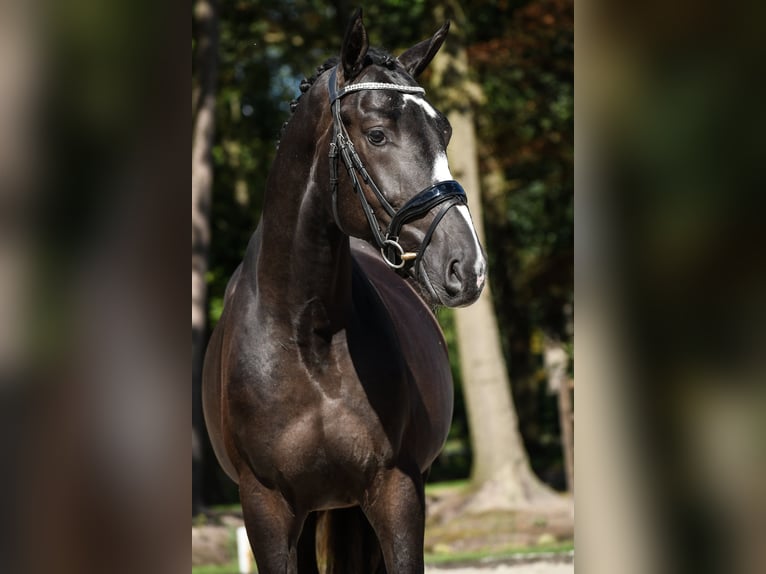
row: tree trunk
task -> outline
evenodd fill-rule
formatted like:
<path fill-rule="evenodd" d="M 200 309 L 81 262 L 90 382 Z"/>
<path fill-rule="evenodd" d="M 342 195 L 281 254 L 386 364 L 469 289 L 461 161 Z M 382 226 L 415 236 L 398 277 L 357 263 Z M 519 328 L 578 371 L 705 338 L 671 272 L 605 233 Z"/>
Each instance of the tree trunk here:
<path fill-rule="evenodd" d="M 574 411 L 573 396 L 574 392 L 573 383 L 573 379 L 566 377 L 559 391 L 559 408 L 562 446 L 567 484 L 567 488 L 570 493 L 574 495 L 574 485 L 575 481 L 574 466 Z"/>
<path fill-rule="evenodd" d="M 544 499 L 552 498 L 552 492 L 538 480 L 532 471 L 519 429 L 508 376 L 500 343 L 500 335 L 488 284 L 479 299 L 473 306 L 456 310 L 455 318 L 461 363 L 461 371 L 473 452 L 472 482 L 477 490 L 469 509 L 480 511 L 492 508 L 516 508 L 534 504 Z M 470 110 L 455 110 L 448 114 L 453 130 L 453 145 L 450 163 L 454 176 L 462 182 L 467 191 L 472 214 L 479 236 L 483 241 L 482 213 L 473 115 Z"/>
<path fill-rule="evenodd" d="M 455 316 L 463 384 L 473 455 L 472 481 L 474 493 L 465 510 L 479 512 L 491 509 L 510 509 L 530 506 L 542 501 L 555 501 L 558 497 L 534 475 L 519 430 L 490 291 L 488 284 L 478 301 L 468 308 L 456 309 Z M 453 128 L 452 143 L 448 151 L 451 171 L 466 189 L 474 223 L 480 238 L 484 240 L 482 207 L 478 169 L 478 153 L 474 123 L 473 105 L 482 99 L 481 88 L 468 77 L 468 64 L 466 51 L 455 23 L 462 21 L 458 6 L 453 6 L 453 26 L 447 46 L 434 61 L 432 67 L 434 74 L 433 81 L 446 96 L 447 116 Z M 440 20 L 445 14 L 438 14 Z"/>
<path fill-rule="evenodd" d="M 561 342 L 546 336 L 544 340 L 544 361 L 548 382 L 548 388 L 551 393 L 557 394 L 558 398 L 559 415 L 561 431 L 561 437 L 567 488 L 570 493 L 574 493 L 574 442 L 572 382 L 568 374 L 569 357 Z"/>
<path fill-rule="evenodd" d="M 217 82 L 218 20 L 217 0 L 196 0 L 193 13 L 197 34 L 197 46 L 196 55 L 199 78 L 196 97 L 197 109 L 193 111 L 192 156 L 192 417 L 193 491 L 192 512 L 197 513 L 201 507 L 201 490 L 200 486 L 201 466 L 199 442 L 204 433 L 201 411 L 201 372 L 205 338 L 207 289 L 205 279 L 210 241 L 210 208 L 213 178 L 213 169 L 211 152 L 214 138 L 215 122 L 215 93 Z"/>

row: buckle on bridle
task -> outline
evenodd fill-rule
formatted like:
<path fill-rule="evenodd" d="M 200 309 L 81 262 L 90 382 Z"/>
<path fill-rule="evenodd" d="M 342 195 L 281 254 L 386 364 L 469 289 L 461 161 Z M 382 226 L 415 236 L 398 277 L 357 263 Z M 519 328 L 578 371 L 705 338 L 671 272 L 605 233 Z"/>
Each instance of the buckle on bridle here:
<path fill-rule="evenodd" d="M 387 238 L 383 240 L 383 244 L 380 248 L 381 255 L 386 263 L 393 269 L 400 269 L 404 267 L 405 263 L 403 258 L 404 254 L 404 250 L 400 244 L 394 239 L 389 239 Z M 390 260 L 387 255 L 387 247 L 394 247 L 398 251 L 399 263 Z"/>
<path fill-rule="evenodd" d="M 383 258 L 387 265 L 394 269 L 400 269 L 404 267 L 408 261 L 413 260 L 417 258 L 417 253 L 413 252 L 405 252 L 402 246 L 398 242 L 398 238 L 387 238 L 383 240 L 383 244 L 380 248 L 380 251 Z M 395 253 L 395 260 L 398 256 L 400 262 L 392 261 L 388 258 L 387 249 L 389 246 L 395 249 L 399 253 Z"/>

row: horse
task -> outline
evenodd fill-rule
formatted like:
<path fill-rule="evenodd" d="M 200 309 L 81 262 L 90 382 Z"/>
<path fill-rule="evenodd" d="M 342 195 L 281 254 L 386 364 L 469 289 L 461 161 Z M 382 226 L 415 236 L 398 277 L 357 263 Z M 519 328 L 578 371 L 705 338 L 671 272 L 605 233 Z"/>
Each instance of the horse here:
<path fill-rule="evenodd" d="M 485 283 L 486 259 L 468 211 L 465 190 L 451 177 L 445 152 L 452 132 L 446 117 L 429 104 L 416 80 L 445 42 L 449 21 L 433 35 L 395 57 L 370 45 L 360 10 L 348 23 L 339 57 L 329 60 L 305 83 L 281 136 L 267 181 L 261 219 L 226 289 L 224 309 L 206 350 L 203 378 L 203 411 L 215 454 L 228 476 L 238 484 L 245 524 L 259 571 L 263 574 L 307 572 L 358 572 L 422 573 L 425 518 L 424 480 L 447 437 L 453 409 L 453 389 L 446 344 L 433 312 L 435 306 L 465 306 L 477 300 Z"/>

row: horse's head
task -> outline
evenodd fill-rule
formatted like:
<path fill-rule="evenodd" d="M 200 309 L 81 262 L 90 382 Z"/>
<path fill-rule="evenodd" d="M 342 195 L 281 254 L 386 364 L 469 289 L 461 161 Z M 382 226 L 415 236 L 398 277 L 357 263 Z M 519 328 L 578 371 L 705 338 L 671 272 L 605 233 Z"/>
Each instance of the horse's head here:
<path fill-rule="evenodd" d="M 333 183 L 333 213 L 338 226 L 346 233 L 375 243 L 390 266 L 415 280 L 429 304 L 453 307 L 467 305 L 477 300 L 485 283 L 486 260 L 467 207 L 465 192 L 450 174 L 446 151 L 451 135 L 451 127 L 446 117 L 425 100 L 423 91 L 414 79 L 425 69 L 442 45 L 449 27 L 448 22 L 431 38 L 412 47 L 396 58 L 370 48 L 360 12 L 356 12 L 347 29 L 338 65 L 329 76 L 328 90 L 333 119 L 330 166 Z"/>

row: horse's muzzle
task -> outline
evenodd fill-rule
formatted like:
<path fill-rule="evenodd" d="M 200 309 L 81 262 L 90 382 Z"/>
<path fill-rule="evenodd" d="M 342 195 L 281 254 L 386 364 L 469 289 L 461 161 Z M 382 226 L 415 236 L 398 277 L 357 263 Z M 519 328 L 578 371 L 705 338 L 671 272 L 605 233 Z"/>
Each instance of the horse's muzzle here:
<path fill-rule="evenodd" d="M 454 259 L 446 266 L 444 282 L 444 291 L 447 296 L 447 300 L 442 302 L 452 307 L 468 305 L 476 301 L 482 292 L 486 278 L 486 263 L 482 256 L 478 261 L 467 259 Z"/>

